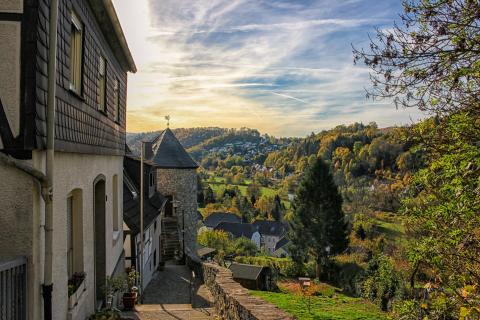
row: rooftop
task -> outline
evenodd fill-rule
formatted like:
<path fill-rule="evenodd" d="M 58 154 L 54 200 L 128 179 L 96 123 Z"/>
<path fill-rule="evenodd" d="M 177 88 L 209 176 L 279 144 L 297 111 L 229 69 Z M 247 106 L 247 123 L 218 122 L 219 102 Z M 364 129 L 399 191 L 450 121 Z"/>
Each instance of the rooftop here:
<path fill-rule="evenodd" d="M 258 220 L 253 223 L 254 228 L 262 235 L 279 236 L 279 237 L 285 235 L 288 230 L 288 226 L 285 223 L 277 221 L 263 220 Z"/>
<path fill-rule="evenodd" d="M 198 168 L 198 164 L 192 159 L 170 129 L 167 128 L 155 139 L 151 142 L 152 150 L 152 155 L 150 160 L 159 168 L 186 169 L 194 169 Z"/>
<path fill-rule="evenodd" d="M 135 63 L 129 48 L 121 26 L 117 15 L 113 5 L 112 0 L 105 0 L 101 1 L 95 0 L 89 0 L 90 5 L 94 13 L 100 27 L 110 47 L 119 60 L 125 70 L 135 73 L 137 70 Z"/>
<path fill-rule="evenodd" d="M 263 269 L 267 267 L 253 265 L 236 263 L 232 263 L 229 268 L 232 272 L 234 280 L 235 279 L 239 279 L 256 280 L 259 276 L 263 270 Z"/>
<path fill-rule="evenodd" d="M 218 224 L 222 222 L 241 223 L 241 218 L 235 214 L 218 212 L 217 213 L 213 213 L 208 216 L 204 220 L 204 225 L 211 228 L 215 228 Z"/>
<path fill-rule="evenodd" d="M 222 230 L 226 232 L 231 233 L 235 238 L 244 237 L 251 239 L 252 236 L 255 232 L 256 231 L 251 224 L 244 223 L 226 222 L 221 222 L 213 229 L 218 230 Z"/>

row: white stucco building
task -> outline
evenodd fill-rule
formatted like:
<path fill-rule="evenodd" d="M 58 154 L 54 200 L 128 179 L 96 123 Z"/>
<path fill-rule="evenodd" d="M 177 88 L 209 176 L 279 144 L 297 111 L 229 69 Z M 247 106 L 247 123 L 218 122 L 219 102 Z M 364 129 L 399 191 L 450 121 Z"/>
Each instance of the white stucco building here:
<path fill-rule="evenodd" d="M 140 160 L 131 155 L 126 155 L 124 162 L 123 202 L 124 240 L 124 244 L 126 267 L 132 267 L 141 273 L 142 278 L 141 285 L 146 288 L 159 266 L 161 259 L 161 244 L 162 216 L 164 212 L 167 199 L 156 190 L 156 170 L 153 164 L 148 161 L 144 161 L 144 208 L 143 231 L 144 243 L 143 256 L 140 255 L 141 249 L 140 192 L 140 187 L 141 183 L 140 178 Z M 140 267 L 143 261 L 143 268 Z"/>
<path fill-rule="evenodd" d="M 25 299 L 9 301 L 29 319 L 85 319 L 104 303 L 104 286 L 106 277 L 122 273 L 124 268 L 122 213 L 123 160 L 125 141 L 127 73 L 137 71 L 111 1 L 75 0 L 59 0 L 58 20 L 52 24 L 59 32 L 51 32 L 49 18 L 54 12 L 47 1 L 34 1 L 12 0 L 0 2 L 0 152 L 0 224 L 4 226 L 0 232 L 0 260 L 7 261 L 13 256 L 21 256 L 25 264 L 24 273 L 17 276 L 26 282 L 7 289 L 25 295 Z M 52 46 L 53 34 L 58 34 L 57 45 Z M 54 142 L 53 156 L 46 150 Z M 1 275 L 7 277 L 9 270 L 0 269 Z"/>

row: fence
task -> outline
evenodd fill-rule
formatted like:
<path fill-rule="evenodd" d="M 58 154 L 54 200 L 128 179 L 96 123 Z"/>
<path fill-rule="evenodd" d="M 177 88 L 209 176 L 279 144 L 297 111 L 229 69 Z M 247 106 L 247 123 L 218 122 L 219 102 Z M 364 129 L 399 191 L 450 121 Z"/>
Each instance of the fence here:
<path fill-rule="evenodd" d="M 26 262 L 26 258 L 22 257 L 12 257 L 4 258 L 0 257 L 0 320 L 22 320 L 26 319 L 27 302 L 26 299 L 26 275 L 27 271 Z"/>

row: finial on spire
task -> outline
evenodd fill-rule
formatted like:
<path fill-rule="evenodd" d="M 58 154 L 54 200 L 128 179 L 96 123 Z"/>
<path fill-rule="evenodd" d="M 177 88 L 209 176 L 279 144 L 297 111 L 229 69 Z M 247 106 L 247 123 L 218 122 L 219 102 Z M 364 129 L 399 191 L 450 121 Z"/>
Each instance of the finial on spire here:
<path fill-rule="evenodd" d="M 165 116 L 165 118 L 167 121 L 167 127 L 169 127 L 170 121 L 170 115 L 166 115 L 168 116 Z"/>

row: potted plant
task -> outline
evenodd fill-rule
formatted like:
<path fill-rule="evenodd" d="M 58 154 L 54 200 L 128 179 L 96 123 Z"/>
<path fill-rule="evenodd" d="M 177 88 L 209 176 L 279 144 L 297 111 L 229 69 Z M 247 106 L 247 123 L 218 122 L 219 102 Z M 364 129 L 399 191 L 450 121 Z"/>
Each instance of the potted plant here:
<path fill-rule="evenodd" d="M 118 320 L 122 319 L 119 311 L 115 309 L 111 309 L 113 310 L 105 310 L 99 311 L 89 317 L 89 320 Z"/>
<path fill-rule="evenodd" d="M 69 297 L 68 301 L 69 309 L 73 309 L 78 302 L 82 294 L 86 289 L 85 288 L 85 283 L 86 273 L 82 272 L 78 272 L 73 274 L 71 279 L 68 280 L 68 297 Z"/>
<path fill-rule="evenodd" d="M 138 292 L 138 288 L 136 286 L 137 281 L 139 277 L 139 273 L 133 268 L 127 268 L 126 271 L 126 290 L 123 295 L 122 302 L 123 300 L 123 305 L 125 310 L 133 310 L 134 307 L 137 301 Z"/>
<path fill-rule="evenodd" d="M 122 277 L 109 277 L 107 276 L 105 284 L 104 291 L 106 299 L 106 308 L 107 310 L 111 310 L 113 306 L 113 299 L 116 295 L 118 293 L 123 291 L 126 286 L 125 283 L 125 279 Z"/>

